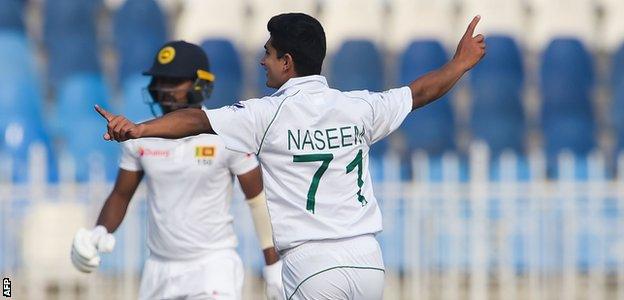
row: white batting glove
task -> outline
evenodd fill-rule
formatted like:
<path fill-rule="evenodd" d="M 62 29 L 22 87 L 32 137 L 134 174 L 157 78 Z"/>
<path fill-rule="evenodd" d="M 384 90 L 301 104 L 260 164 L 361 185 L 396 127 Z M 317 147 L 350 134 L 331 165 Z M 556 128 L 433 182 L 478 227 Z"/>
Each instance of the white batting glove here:
<path fill-rule="evenodd" d="M 267 299 L 272 300 L 281 300 L 285 299 L 283 286 L 282 279 L 282 262 L 281 260 L 273 264 L 265 266 L 263 270 L 263 275 L 265 280 L 266 286 L 266 291 Z"/>
<path fill-rule="evenodd" d="M 84 228 L 79 229 L 74 238 L 71 251 L 71 259 L 74 266 L 80 271 L 86 273 L 90 273 L 98 267 L 101 261 L 99 253 L 111 252 L 113 250 L 115 243 L 115 239 L 113 235 L 107 232 L 106 227 L 99 225 L 92 230 L 88 230 Z"/>

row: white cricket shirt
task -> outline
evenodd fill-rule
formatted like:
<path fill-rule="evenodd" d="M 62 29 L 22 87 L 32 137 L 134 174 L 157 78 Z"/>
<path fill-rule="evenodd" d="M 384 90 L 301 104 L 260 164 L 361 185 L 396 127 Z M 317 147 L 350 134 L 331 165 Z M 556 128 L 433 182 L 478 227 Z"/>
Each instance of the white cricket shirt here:
<path fill-rule="evenodd" d="M 222 137 L 228 148 L 245 153 L 257 153 L 261 164 L 276 247 L 280 250 L 289 249 L 311 240 L 337 239 L 379 232 L 382 228 L 381 215 L 373 190 L 368 170 L 370 145 L 397 129 L 412 108 L 411 90 L 405 87 L 380 93 L 364 91 L 343 92 L 329 88 L 324 76 L 307 76 L 289 79 L 273 96 L 239 102 L 234 105 L 206 111 L 214 131 Z"/>
<path fill-rule="evenodd" d="M 259 166 L 255 156 L 233 151 L 226 149 L 222 139 L 216 135 L 203 134 L 176 140 L 156 138 L 145 138 L 123 142 L 120 168 L 130 171 L 144 171 L 144 179 L 147 186 L 148 221 L 148 246 L 152 254 L 169 259 L 190 259 L 202 256 L 209 250 L 229 248 L 234 248 L 238 245 L 232 223 L 233 219 L 230 213 L 230 208 L 234 176 L 246 173 Z"/>

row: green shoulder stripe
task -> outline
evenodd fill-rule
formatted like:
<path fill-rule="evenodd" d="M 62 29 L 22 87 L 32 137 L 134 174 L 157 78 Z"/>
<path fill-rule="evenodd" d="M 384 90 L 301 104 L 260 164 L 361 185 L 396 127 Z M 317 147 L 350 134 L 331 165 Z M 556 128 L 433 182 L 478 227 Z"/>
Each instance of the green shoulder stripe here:
<path fill-rule="evenodd" d="M 272 119 L 266 129 L 261 140 L 261 142 L 257 153 L 256 154 L 258 156 L 261 150 L 265 139 L 269 129 L 275 120 L 284 102 L 289 98 L 299 93 L 299 91 L 297 91 L 297 92 L 284 98 L 280 103 Z"/>

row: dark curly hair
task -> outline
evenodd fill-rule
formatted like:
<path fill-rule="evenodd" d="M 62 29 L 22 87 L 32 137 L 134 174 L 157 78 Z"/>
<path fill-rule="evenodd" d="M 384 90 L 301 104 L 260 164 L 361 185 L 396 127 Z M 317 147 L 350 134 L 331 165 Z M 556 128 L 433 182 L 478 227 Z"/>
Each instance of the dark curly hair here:
<path fill-rule="evenodd" d="M 306 14 L 300 13 L 287 13 L 274 16 L 268 22 L 267 27 L 271 37 L 271 44 L 277 51 L 277 56 L 281 58 L 286 54 L 290 54 L 293 58 L 295 66 L 295 72 L 300 76 L 317 75 L 321 73 L 322 66 L 326 53 L 326 40 L 325 33 L 322 26 L 318 20 Z"/>

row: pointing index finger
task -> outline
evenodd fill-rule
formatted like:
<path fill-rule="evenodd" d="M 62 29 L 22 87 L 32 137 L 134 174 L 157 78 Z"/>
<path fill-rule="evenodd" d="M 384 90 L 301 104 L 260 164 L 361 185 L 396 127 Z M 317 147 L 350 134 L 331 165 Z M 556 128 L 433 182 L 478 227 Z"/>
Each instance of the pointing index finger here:
<path fill-rule="evenodd" d="M 473 37 L 475 29 L 481 18 L 481 16 L 480 15 L 476 15 L 473 19 L 468 26 L 465 36 Z"/>
<path fill-rule="evenodd" d="M 114 116 L 103 108 L 98 105 L 95 105 L 95 109 L 103 118 L 107 120 L 109 123 Z"/>

